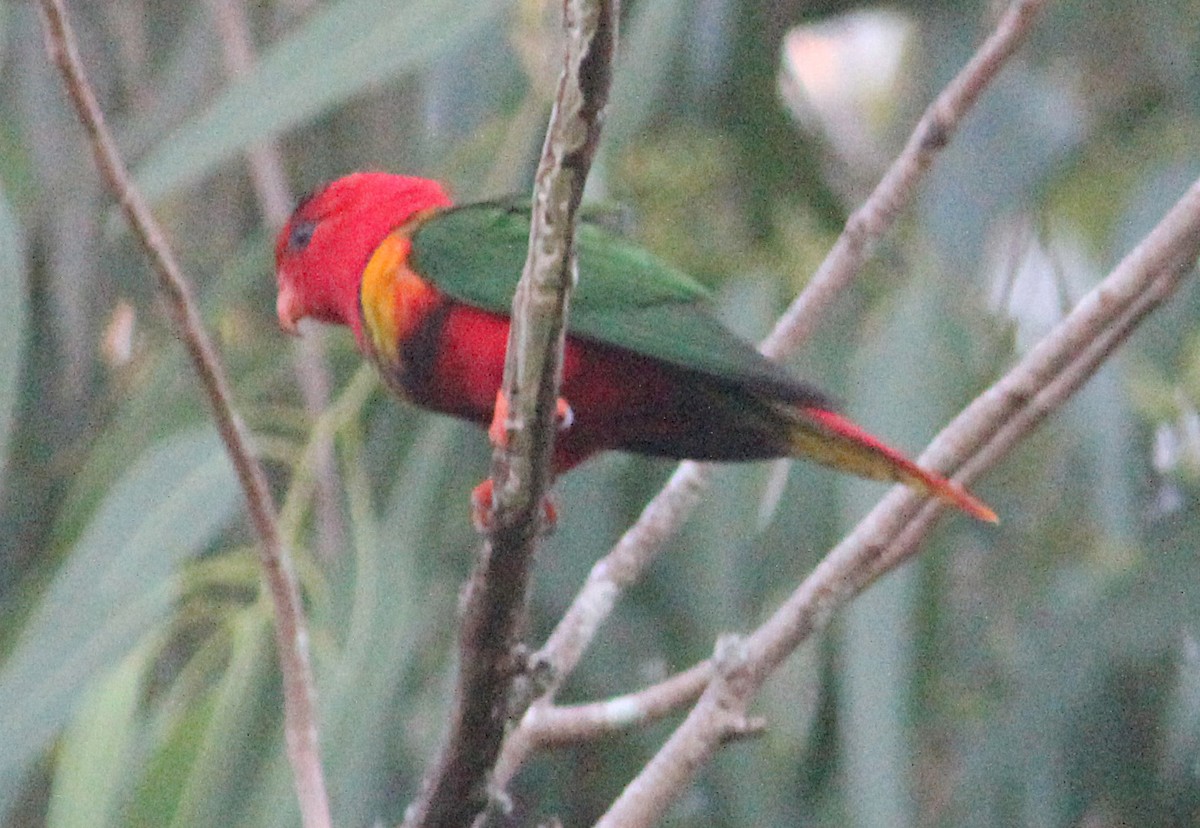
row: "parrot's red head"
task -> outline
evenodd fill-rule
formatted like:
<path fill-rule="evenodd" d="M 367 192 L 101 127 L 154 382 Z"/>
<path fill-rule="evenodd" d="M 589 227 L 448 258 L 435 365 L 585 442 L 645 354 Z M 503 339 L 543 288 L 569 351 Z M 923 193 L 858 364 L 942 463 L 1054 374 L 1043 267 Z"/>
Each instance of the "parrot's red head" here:
<path fill-rule="evenodd" d="M 451 201 L 439 183 L 431 180 L 376 172 L 354 173 L 331 182 L 300 203 L 278 235 L 275 254 L 278 289 L 277 312 L 281 329 L 296 334 L 298 321 L 306 317 L 351 327 L 361 348 L 363 341 L 362 320 L 359 305 L 359 290 L 362 273 L 373 252 L 390 232 L 423 211 L 451 206 Z"/>

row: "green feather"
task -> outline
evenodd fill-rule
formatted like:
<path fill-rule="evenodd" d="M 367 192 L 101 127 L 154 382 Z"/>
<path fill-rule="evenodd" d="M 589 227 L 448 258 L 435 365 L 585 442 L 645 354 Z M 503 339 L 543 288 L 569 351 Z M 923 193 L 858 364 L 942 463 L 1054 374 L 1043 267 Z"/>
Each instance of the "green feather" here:
<path fill-rule="evenodd" d="M 787 401 L 829 407 L 829 402 L 820 392 L 799 381 L 730 332 L 712 314 L 709 293 L 692 278 L 582 215 L 575 235 L 580 280 L 572 296 L 568 330 L 574 337 L 612 345 L 701 374 L 726 384 Z M 429 219 L 412 234 L 411 267 L 455 300 L 507 316 L 526 257 L 530 224 L 528 206 L 503 202 L 489 202 L 450 209 Z"/>

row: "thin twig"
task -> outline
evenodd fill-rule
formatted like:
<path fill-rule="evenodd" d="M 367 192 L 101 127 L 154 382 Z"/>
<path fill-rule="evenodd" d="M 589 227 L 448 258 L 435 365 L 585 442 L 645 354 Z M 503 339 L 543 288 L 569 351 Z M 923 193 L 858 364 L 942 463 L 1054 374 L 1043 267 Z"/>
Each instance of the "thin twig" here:
<path fill-rule="evenodd" d="M 510 715 L 510 687 L 526 665 L 517 650 L 524 626 L 532 557 L 543 520 L 543 505 L 548 486 L 569 294 L 576 278 L 573 235 L 575 216 L 598 140 L 603 111 L 607 101 L 618 20 L 618 0 L 567 0 L 564 5 L 566 44 L 563 69 L 535 183 L 528 257 L 514 299 L 503 386 L 508 406 L 504 445 L 496 451 L 492 471 L 494 499 L 489 534 L 465 589 L 459 643 L 459 672 L 447 740 L 407 817 L 406 824 L 458 828 L 469 824 L 487 805 L 487 785 Z"/>
<path fill-rule="evenodd" d="M 939 153 L 946 147 L 964 118 L 1009 59 L 1024 42 L 1048 0 L 1016 0 L 1003 14 L 987 39 L 925 111 L 896 160 L 889 168 L 869 198 L 851 215 L 842 233 L 816 273 L 761 345 L 762 353 L 777 359 L 790 355 L 811 335 L 822 315 L 861 269 L 903 209 L 914 197 L 918 184 Z"/>
<path fill-rule="evenodd" d="M 681 672 L 641 690 L 599 701 L 573 705 L 542 705 L 531 707 L 528 715 L 522 719 L 522 736 L 529 739 L 541 749 L 582 743 L 661 719 L 697 701 L 714 674 L 712 660 L 704 660 Z"/>
<path fill-rule="evenodd" d="M 971 474 L 977 474 L 1000 459 L 1003 454 L 1076 391 L 1145 317 L 1171 295 L 1200 254 L 1200 183 L 1198 179 L 1155 229 L 1092 291 L 1026 357 L 947 426 L 921 458 L 936 469 L 963 458 Z M 671 801 L 685 789 L 697 768 L 697 757 L 709 757 L 720 745 L 722 730 L 743 720 L 746 705 L 778 665 L 810 636 L 825 628 L 833 614 L 881 575 L 909 559 L 930 528 L 939 506 L 921 503 L 910 491 L 895 488 L 813 571 L 771 618 L 745 639 L 744 657 L 723 679 L 724 689 L 711 686 L 657 755 L 629 786 L 598 825 L 649 826 L 657 822 Z"/>
<path fill-rule="evenodd" d="M 799 295 L 760 347 L 763 353 L 779 360 L 795 351 L 812 332 L 817 322 L 861 267 L 911 199 L 922 176 L 953 135 L 965 115 L 1028 35 L 1037 16 L 1049 0 L 1019 0 L 1007 10 L 975 55 L 926 110 L 902 151 L 870 196 L 850 218 L 847 226 L 804 291 Z M 625 588 L 634 583 L 657 556 L 665 540 L 675 535 L 700 500 L 713 475 L 709 465 L 689 461 L 681 464 L 664 487 L 609 554 L 595 564 L 579 593 L 536 657 L 551 665 L 554 684 L 534 705 L 549 704 L 557 688 L 569 676 Z M 509 742 L 514 753 L 535 747 L 531 741 L 521 737 L 519 728 Z M 515 770 L 525 757 L 506 757 L 502 766 Z"/>
<path fill-rule="evenodd" d="M 1018 442 L 1057 409 L 1086 382 L 1147 315 L 1169 298 L 1193 264 L 1186 260 L 1140 264 L 1139 269 L 1160 274 L 1147 284 L 1139 284 L 1135 295 L 1116 298 L 1110 293 L 1106 300 L 1118 307 L 1102 324 L 1104 329 L 1089 341 L 1078 346 L 1078 352 L 1032 395 L 1020 410 L 997 417 L 986 413 L 986 394 L 959 416 L 968 422 L 976 417 L 999 420 L 999 426 L 960 468 L 959 478 L 969 480 L 994 464 Z M 937 514 L 927 505 L 875 562 L 868 583 L 902 563 L 928 531 L 928 525 Z M 989 392 L 1020 399 L 1028 392 L 1018 386 L 1011 374 Z M 1134 251 L 1112 274 L 1118 278 L 1122 269 L 1144 260 Z M 1156 242 L 1160 249 L 1177 246 L 1164 242 Z M 1154 232 L 1170 225 L 1165 219 Z M 1182 233 L 1178 247 L 1186 247 Z M 1115 277 L 1111 284 L 1119 285 Z M 1172 215 L 1179 216 L 1178 208 Z"/>
<path fill-rule="evenodd" d="M 595 828 L 648 828 L 658 822 L 679 792 L 685 788 L 721 745 L 733 737 L 754 728 L 745 713 L 746 660 L 748 652 L 745 641 L 735 636 L 724 636 L 718 640 L 713 657 L 714 675 L 684 724 L 675 731 L 664 746 L 637 775 L 612 806 L 595 824 Z M 706 715 L 698 716 L 696 711 L 704 711 Z"/>
<path fill-rule="evenodd" d="M 308 828 L 323 828 L 330 824 L 327 796 L 320 762 L 314 688 L 306 643 L 307 635 L 297 581 L 289 558 L 280 541 L 274 505 L 264 475 L 232 404 L 227 379 L 200 319 L 190 289 L 161 230 L 132 181 L 107 126 L 79 58 L 76 41 L 61 0 L 42 0 L 41 9 L 48 53 L 61 72 L 68 93 L 86 131 L 98 167 L 150 260 L 175 334 L 182 340 L 213 412 L 214 420 L 244 491 L 251 520 L 260 541 L 260 560 L 275 612 L 275 634 L 283 679 L 286 741 L 304 825 Z"/>

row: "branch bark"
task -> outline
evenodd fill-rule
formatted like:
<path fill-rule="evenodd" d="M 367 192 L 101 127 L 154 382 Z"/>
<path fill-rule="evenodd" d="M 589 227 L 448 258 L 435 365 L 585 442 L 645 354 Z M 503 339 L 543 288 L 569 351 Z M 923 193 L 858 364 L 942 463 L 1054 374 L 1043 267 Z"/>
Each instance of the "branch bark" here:
<path fill-rule="evenodd" d="M 598 140 L 609 88 L 617 34 L 618 0 L 565 0 L 566 45 L 564 63 L 535 184 L 528 258 L 514 298 L 502 393 L 508 402 L 504 444 L 496 450 L 492 469 L 493 503 L 488 536 L 465 588 L 459 641 L 460 665 L 447 740 L 406 819 L 406 825 L 463 827 L 487 806 L 487 785 L 510 715 L 512 683 L 526 668 L 518 647 L 525 623 L 532 558 L 543 521 L 543 503 L 548 489 L 564 337 L 571 290 L 577 278 L 573 236 L 575 217 Z"/>
<path fill-rule="evenodd" d="M 79 57 L 77 44 L 62 0 L 41 0 L 40 7 L 48 54 L 61 73 L 65 88 L 85 129 L 98 168 L 149 259 L 174 332 L 184 344 L 211 407 L 215 424 L 232 462 L 246 498 L 250 519 L 259 538 L 260 564 L 274 610 L 276 642 L 283 681 L 286 743 L 304 828 L 322 828 L 331 824 L 319 749 L 315 691 L 306 643 L 308 638 L 299 590 L 291 560 L 281 543 L 275 507 L 262 470 L 239 417 L 234 410 L 225 372 L 199 317 L 191 291 L 162 232 L 131 179 L 107 125 Z"/>
<path fill-rule="evenodd" d="M 522 721 L 522 734 L 541 749 L 577 744 L 620 732 L 661 719 L 697 700 L 714 675 L 712 660 L 704 660 L 685 670 L 639 691 L 599 701 L 574 705 L 541 705 L 531 708 Z M 497 769 L 497 776 L 507 776 L 503 770 Z"/>

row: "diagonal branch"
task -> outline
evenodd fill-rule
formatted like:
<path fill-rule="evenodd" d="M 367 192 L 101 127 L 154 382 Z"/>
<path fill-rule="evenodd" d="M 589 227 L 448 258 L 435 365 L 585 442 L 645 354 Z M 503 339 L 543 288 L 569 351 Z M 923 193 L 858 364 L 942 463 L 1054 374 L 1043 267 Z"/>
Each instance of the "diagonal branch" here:
<path fill-rule="evenodd" d="M 978 451 L 968 457 L 960 468 L 959 478 L 971 479 L 996 463 L 1027 434 L 1031 432 L 1081 387 L 1128 337 L 1147 315 L 1169 298 L 1186 272 L 1186 267 L 1167 269 L 1090 343 L 1029 399 L 1028 403 L 1004 422 Z M 929 532 L 940 511 L 927 506 L 920 511 L 861 574 L 860 591 L 916 554 L 917 547 Z"/>
<path fill-rule="evenodd" d="M 405 822 L 413 826 L 467 826 L 487 804 L 487 785 L 509 718 L 513 682 L 526 667 L 518 649 L 525 622 L 532 558 L 543 521 L 543 502 L 548 489 L 562 355 L 570 293 L 577 277 L 573 238 L 575 217 L 598 140 L 603 112 L 607 100 L 617 34 L 618 0 L 565 0 L 564 21 L 567 37 L 563 69 L 535 183 L 528 258 L 514 299 L 502 394 L 508 402 L 504 445 L 496 451 L 492 471 L 494 501 L 489 534 L 464 591 L 459 670 L 447 740 Z"/>
<path fill-rule="evenodd" d="M 1200 255 L 1200 183 L 1198 179 L 1155 228 L 1074 310 L 1013 368 L 946 427 L 920 459 L 936 469 L 959 463 L 972 477 L 989 467 L 1080 387 L 1148 314 L 1169 298 Z M 941 508 L 895 488 L 842 542 L 829 553 L 771 618 L 740 643 L 740 658 L 717 662 L 717 675 L 687 718 L 597 825 L 608 826 L 649 826 L 658 821 L 671 801 L 685 789 L 696 771 L 744 721 L 746 707 L 770 674 L 800 643 L 826 626 L 834 613 L 882 575 L 911 558 Z"/>
<path fill-rule="evenodd" d="M 761 346 L 762 353 L 777 359 L 793 353 L 812 334 L 822 314 L 860 271 L 907 204 L 912 200 L 918 185 L 939 153 L 948 145 L 964 117 L 1025 40 L 1049 0 L 1017 0 L 1009 6 L 983 44 L 924 112 L 901 152 L 867 200 L 850 217 L 842 233 L 816 273 Z"/>
<path fill-rule="evenodd" d="M 185 346 L 213 412 L 215 423 L 233 464 L 244 493 L 253 526 L 259 538 L 260 563 L 275 613 L 275 635 L 283 680 L 286 741 L 304 827 L 330 826 L 328 803 L 320 759 L 314 685 L 308 656 L 306 626 L 293 565 L 279 537 L 275 507 L 262 468 L 255 456 L 243 426 L 232 406 L 228 382 L 221 364 L 201 322 L 189 287 L 161 230 L 129 176 L 80 61 L 77 46 L 62 0 L 43 0 L 40 5 L 48 53 L 62 75 L 64 84 L 87 134 L 98 168 L 151 262 L 174 331 Z"/>
<path fill-rule="evenodd" d="M 961 121 L 1006 62 L 1024 42 L 1048 0 L 1018 0 L 1009 7 L 978 51 L 926 110 L 903 149 L 870 196 L 849 219 L 845 229 L 804 291 L 800 294 L 761 346 L 762 353 L 777 359 L 793 353 L 812 332 L 823 313 L 858 272 L 895 221 L 900 211 L 910 202 L 923 175 L 953 135 Z M 665 541 L 675 534 L 702 498 L 712 476 L 711 466 L 688 461 L 681 464 L 660 493 L 650 503 L 610 553 L 594 565 L 583 587 L 536 657 L 551 665 L 554 683 L 545 697 L 534 704 L 549 704 L 559 685 L 570 675 L 624 589 L 636 581 L 657 556 Z M 534 746 L 519 727 L 509 740 L 503 765 L 513 773 Z"/>

